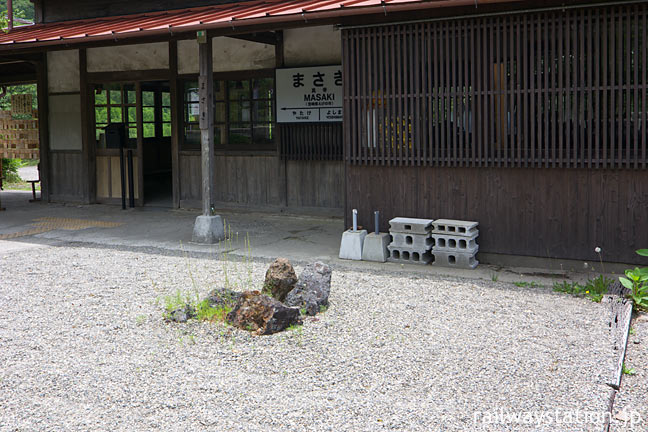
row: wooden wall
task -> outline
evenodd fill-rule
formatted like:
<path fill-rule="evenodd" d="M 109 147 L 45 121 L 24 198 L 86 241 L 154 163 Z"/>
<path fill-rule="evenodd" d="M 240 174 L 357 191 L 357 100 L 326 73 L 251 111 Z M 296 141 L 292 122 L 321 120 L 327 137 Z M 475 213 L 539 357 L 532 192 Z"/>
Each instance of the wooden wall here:
<path fill-rule="evenodd" d="M 215 189 L 216 199 L 219 204 L 230 204 L 254 207 L 273 207 L 342 209 L 343 204 L 344 179 L 342 162 L 328 161 L 284 161 L 276 156 L 231 156 L 217 155 L 215 161 Z M 201 197 L 201 179 L 200 153 L 182 151 L 179 158 L 180 174 L 180 198 L 182 207 L 198 207 Z"/>
<path fill-rule="evenodd" d="M 84 176 L 82 151 L 57 151 L 53 150 L 49 152 L 50 162 L 50 183 L 49 187 L 50 199 L 53 201 L 78 202 L 82 202 L 85 190 L 87 184 L 87 180 Z"/>
<path fill-rule="evenodd" d="M 479 222 L 480 236 L 478 240 L 481 252 L 582 260 L 596 263 L 599 259 L 593 248 L 601 247 L 604 261 L 632 263 L 637 262 L 636 249 L 648 247 L 648 170 L 620 170 L 490 168 L 372 167 L 348 166 L 347 209 L 358 208 L 361 225 L 373 226 L 371 219 L 374 209 L 382 212 L 382 231 L 388 230 L 388 220 L 397 216 L 473 220 Z"/>

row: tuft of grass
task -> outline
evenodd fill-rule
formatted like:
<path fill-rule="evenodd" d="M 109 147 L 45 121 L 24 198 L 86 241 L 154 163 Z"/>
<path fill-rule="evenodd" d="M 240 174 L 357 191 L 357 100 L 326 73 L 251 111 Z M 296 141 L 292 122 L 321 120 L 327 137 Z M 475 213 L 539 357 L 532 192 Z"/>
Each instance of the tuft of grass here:
<path fill-rule="evenodd" d="M 229 313 L 231 312 L 232 308 L 227 306 L 213 307 L 208 303 L 210 302 L 206 299 L 196 304 L 196 318 L 200 321 L 207 321 L 211 322 L 224 321 Z"/>
<path fill-rule="evenodd" d="M 491 279 L 493 282 L 497 282 L 499 277 L 500 276 L 496 273 L 492 273 L 491 275 Z"/>
<path fill-rule="evenodd" d="M 554 283 L 553 288 L 554 292 L 560 292 L 577 296 L 584 296 L 597 303 L 601 301 L 603 297 L 607 294 L 609 285 L 614 281 L 602 275 L 598 277 L 587 281 L 585 285 L 579 284 L 575 282 L 570 283 L 566 281 Z"/>
<path fill-rule="evenodd" d="M 624 362 L 623 367 L 623 374 L 626 375 L 633 376 L 631 375 L 636 375 L 637 371 L 633 368 L 628 368 Z"/>

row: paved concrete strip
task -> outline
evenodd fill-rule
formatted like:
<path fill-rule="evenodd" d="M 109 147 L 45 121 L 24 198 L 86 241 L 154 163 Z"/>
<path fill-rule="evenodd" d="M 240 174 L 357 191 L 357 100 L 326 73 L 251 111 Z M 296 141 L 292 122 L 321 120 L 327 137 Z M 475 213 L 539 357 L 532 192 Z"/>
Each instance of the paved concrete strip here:
<path fill-rule="evenodd" d="M 90 228 L 115 228 L 124 225 L 124 223 L 97 221 L 81 219 L 69 218 L 43 217 L 34 220 L 34 227 L 29 229 L 13 233 L 5 234 L 0 234 L 0 240 L 7 240 L 44 233 L 50 231 L 59 229 L 71 231 L 75 231 Z"/>

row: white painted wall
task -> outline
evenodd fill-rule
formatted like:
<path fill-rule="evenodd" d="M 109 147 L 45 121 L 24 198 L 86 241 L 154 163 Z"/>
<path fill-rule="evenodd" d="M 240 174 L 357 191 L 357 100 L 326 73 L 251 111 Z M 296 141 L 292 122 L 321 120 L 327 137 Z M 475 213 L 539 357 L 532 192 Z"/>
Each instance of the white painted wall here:
<path fill-rule="evenodd" d="M 50 93 L 63 92 L 76 92 L 80 91 L 79 50 L 66 50 L 64 51 L 49 51 L 47 54 L 48 88 Z"/>
<path fill-rule="evenodd" d="M 80 94 L 73 94 L 69 95 L 49 95 L 49 145 L 51 150 L 82 150 L 81 103 L 81 99 Z"/>
<path fill-rule="evenodd" d="M 169 69 L 169 50 L 167 42 L 145 44 L 129 45 L 110 47 L 89 48 L 87 52 L 88 72 L 96 72 L 131 71 L 153 69 Z"/>
<path fill-rule="evenodd" d="M 332 65 L 341 64 L 342 60 L 341 45 L 341 32 L 333 26 L 318 26 L 313 27 L 290 29 L 284 30 L 284 61 L 286 67 L 314 66 L 323 65 Z"/>
<path fill-rule="evenodd" d="M 220 72 L 250 70 L 270 68 L 275 68 L 275 49 L 273 45 L 269 45 L 237 39 L 225 37 L 218 37 L 213 39 L 213 66 L 214 72 Z M 180 74 L 195 74 L 199 73 L 198 59 L 198 45 L 196 40 L 182 40 L 178 42 L 178 68 Z"/>

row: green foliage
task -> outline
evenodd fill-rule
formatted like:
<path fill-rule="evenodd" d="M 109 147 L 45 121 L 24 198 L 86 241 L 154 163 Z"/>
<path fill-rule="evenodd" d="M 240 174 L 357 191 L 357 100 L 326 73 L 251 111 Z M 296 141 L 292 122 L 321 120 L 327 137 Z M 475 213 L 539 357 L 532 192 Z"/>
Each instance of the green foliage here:
<path fill-rule="evenodd" d="M 631 376 L 636 374 L 636 370 L 633 368 L 627 368 L 624 362 L 623 367 L 623 374 Z"/>
<path fill-rule="evenodd" d="M 193 296 L 187 293 L 183 293 L 180 289 L 177 289 L 175 293 L 171 295 L 164 296 L 163 300 L 164 304 L 165 313 L 164 315 L 167 319 L 173 311 L 177 309 L 185 306 L 190 305 L 194 302 Z"/>
<path fill-rule="evenodd" d="M 639 249 L 641 250 L 637 250 L 636 253 L 641 256 L 648 257 L 648 249 Z"/>
<path fill-rule="evenodd" d="M 207 299 L 197 303 L 195 307 L 196 311 L 196 318 L 200 321 L 208 321 L 212 322 L 217 321 L 225 321 L 228 313 L 231 312 L 232 308 L 228 306 L 212 307 Z"/>
<path fill-rule="evenodd" d="M 499 277 L 497 273 L 492 273 L 491 275 L 491 279 L 493 282 L 497 282 Z"/>
<path fill-rule="evenodd" d="M 587 281 L 585 285 L 582 285 L 576 282 L 570 283 L 566 281 L 554 283 L 553 288 L 554 292 L 560 292 L 578 296 L 587 296 L 591 301 L 599 303 L 608 291 L 608 289 L 613 280 L 609 279 L 602 275 L 598 277 Z"/>
<path fill-rule="evenodd" d="M 619 277 L 619 280 L 623 286 L 631 291 L 628 297 L 632 299 L 636 308 L 642 310 L 648 311 L 648 267 L 642 268 L 637 267 L 634 269 L 629 269 L 625 271 L 625 277 Z M 641 249 L 636 251 L 637 254 L 641 256 L 648 256 L 648 249 Z"/>
<path fill-rule="evenodd" d="M 18 183 L 23 182 L 18 173 L 18 169 L 22 166 L 22 159 L 10 159 L 2 158 L 2 172 L 4 179 L 7 183 Z"/>

